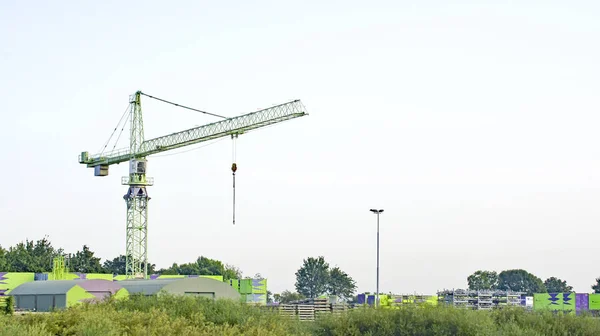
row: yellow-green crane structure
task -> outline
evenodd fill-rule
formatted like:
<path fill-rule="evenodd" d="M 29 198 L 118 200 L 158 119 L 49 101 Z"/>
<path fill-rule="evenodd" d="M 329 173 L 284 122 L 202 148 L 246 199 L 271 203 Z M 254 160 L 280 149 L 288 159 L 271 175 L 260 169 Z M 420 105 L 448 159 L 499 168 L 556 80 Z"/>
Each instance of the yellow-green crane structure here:
<path fill-rule="evenodd" d="M 146 176 L 147 156 L 224 137 L 230 136 L 235 139 L 239 135 L 252 130 L 300 117 L 308 115 L 299 99 L 254 112 L 229 118 L 187 107 L 145 94 L 139 91 L 130 96 L 128 109 L 130 122 L 130 141 L 129 148 L 91 155 L 87 152 L 82 152 L 79 157 L 79 163 L 94 169 L 94 176 L 107 176 L 109 165 L 129 162 L 129 176 L 122 177 L 122 185 L 129 185 L 127 193 L 123 197 L 126 202 L 127 209 L 126 220 L 126 278 L 147 278 L 147 258 L 148 244 L 147 240 L 148 220 L 148 204 L 149 198 L 146 187 L 153 185 L 153 178 Z M 219 121 L 148 140 L 144 139 L 144 129 L 141 105 L 141 99 L 142 95 L 181 107 L 223 118 Z M 235 173 L 238 167 L 234 161 L 231 168 L 233 172 L 235 193 Z M 234 212 L 235 210 L 235 195 L 234 197 Z"/>

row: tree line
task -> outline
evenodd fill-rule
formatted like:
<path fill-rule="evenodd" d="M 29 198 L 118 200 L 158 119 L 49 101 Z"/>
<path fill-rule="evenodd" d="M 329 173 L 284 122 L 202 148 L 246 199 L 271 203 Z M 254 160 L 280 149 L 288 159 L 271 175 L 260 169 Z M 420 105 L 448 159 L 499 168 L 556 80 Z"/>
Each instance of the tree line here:
<path fill-rule="evenodd" d="M 103 262 L 84 244 L 81 250 L 68 254 L 61 248 L 55 248 L 46 236 L 36 241 L 28 240 L 6 248 L 0 246 L 0 271 L 7 272 L 29 272 L 38 273 L 51 272 L 54 258 L 67 255 L 67 264 L 70 272 L 112 274 L 126 274 L 126 255 L 120 255 L 112 259 L 108 259 Z M 200 256 L 196 261 L 179 265 L 175 263 L 170 267 L 157 270 L 155 264 L 148 263 L 148 270 L 149 274 L 180 275 L 193 275 L 197 274 L 208 275 L 220 275 L 227 279 L 235 279 L 242 278 L 242 272 L 232 265 L 224 264 L 220 261 Z"/>
<path fill-rule="evenodd" d="M 25 272 L 38 273 L 51 272 L 54 258 L 67 255 L 67 265 L 70 272 L 109 274 L 125 274 L 126 260 L 124 255 L 102 261 L 87 245 L 83 245 L 81 249 L 73 253 L 65 253 L 64 249 L 54 247 L 47 236 L 36 241 L 28 240 L 6 248 L 0 246 L 0 272 Z M 303 264 L 296 273 L 295 293 L 287 290 L 273 296 L 270 290 L 267 294 L 268 302 L 275 300 L 282 303 L 305 298 L 314 298 L 324 294 L 335 295 L 342 299 L 351 299 L 356 290 L 356 283 L 350 276 L 338 267 L 330 267 L 323 257 L 310 257 L 303 260 Z M 225 280 L 243 278 L 242 270 L 232 265 L 226 264 L 220 261 L 201 256 L 192 262 L 181 264 L 174 263 L 171 267 L 156 269 L 156 264 L 148 263 L 148 274 L 175 275 L 218 275 L 223 276 Z M 252 278 L 262 278 L 261 274 L 257 274 Z"/>
<path fill-rule="evenodd" d="M 568 285 L 566 281 L 556 277 L 550 277 L 543 281 L 537 276 L 522 269 L 513 269 L 500 272 L 479 270 L 467 277 L 468 289 L 475 290 L 505 290 L 521 292 L 525 292 L 529 295 L 536 293 L 558 293 L 573 292 L 573 287 Z M 600 293 L 600 278 L 596 278 L 594 283 L 591 287 L 594 293 Z"/>

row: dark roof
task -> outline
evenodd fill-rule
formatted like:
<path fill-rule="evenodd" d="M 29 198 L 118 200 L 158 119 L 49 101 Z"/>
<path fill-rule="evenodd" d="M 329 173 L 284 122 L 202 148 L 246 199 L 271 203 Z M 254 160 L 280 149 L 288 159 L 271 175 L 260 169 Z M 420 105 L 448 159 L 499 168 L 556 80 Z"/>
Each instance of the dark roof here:
<path fill-rule="evenodd" d="M 8 295 L 31 295 L 46 294 L 50 295 L 61 294 L 65 294 L 72 288 L 83 280 L 59 280 L 57 281 L 39 281 L 27 282 L 20 285 L 12 290 Z"/>
<path fill-rule="evenodd" d="M 161 290 L 165 286 L 175 281 L 183 279 L 177 278 L 172 278 L 170 279 L 142 280 L 123 280 L 118 282 L 121 286 L 126 289 L 130 294 L 139 293 L 143 293 L 147 295 L 151 295 L 155 294 Z"/>

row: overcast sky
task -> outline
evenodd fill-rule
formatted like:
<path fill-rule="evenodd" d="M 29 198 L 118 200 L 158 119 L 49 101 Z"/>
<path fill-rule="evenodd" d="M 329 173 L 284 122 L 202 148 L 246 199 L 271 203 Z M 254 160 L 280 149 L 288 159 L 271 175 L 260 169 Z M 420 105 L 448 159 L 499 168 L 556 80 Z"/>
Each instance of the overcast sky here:
<path fill-rule="evenodd" d="M 6 247 L 23 240 L 49 236 L 53 244 L 74 253 L 85 243 L 103 259 L 125 254 L 125 187 L 120 184 L 128 165 L 111 166 L 109 177 L 100 178 L 76 160 L 81 151 L 97 152 L 108 139 L 135 90 L 214 113 L 232 116 L 300 98 L 311 115 L 240 136 L 237 151 L 237 225 L 232 226 L 231 179 L 232 144 L 230 139 L 149 157 L 148 175 L 154 177 L 149 212 L 149 259 L 160 268 L 195 260 L 200 254 L 238 266 L 247 276 L 259 272 L 269 279 L 269 289 L 275 292 L 294 288 L 295 273 L 306 257 L 323 255 L 332 266 L 338 265 L 357 281 L 359 292 L 375 290 L 376 217 L 368 211 L 374 206 L 385 210 L 381 217 L 381 291 L 432 293 L 445 288 L 465 288 L 467 276 L 478 269 L 496 270 L 523 268 L 544 279 L 554 275 L 566 280 L 579 292 L 589 292 L 595 277 L 600 277 L 598 243 L 600 204 L 599 94 L 600 90 L 600 3 L 593 1 L 464 1 L 451 5 L 446 1 L 225 1 L 138 1 L 52 2 L 7 0 L 0 3 L 0 138 L 3 144 L 0 191 L 1 245 Z M 146 139 L 217 120 L 210 117 L 143 98 Z M 127 146 L 128 135 L 124 133 L 117 147 Z"/>

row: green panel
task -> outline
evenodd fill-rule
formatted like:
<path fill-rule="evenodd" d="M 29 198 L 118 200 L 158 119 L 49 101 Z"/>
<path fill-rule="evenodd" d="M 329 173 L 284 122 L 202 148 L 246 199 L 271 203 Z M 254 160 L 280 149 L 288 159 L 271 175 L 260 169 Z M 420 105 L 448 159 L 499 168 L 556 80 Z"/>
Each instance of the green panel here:
<path fill-rule="evenodd" d="M 76 285 L 70 289 L 67 293 L 67 307 L 70 307 L 80 303 L 85 300 L 88 299 L 94 299 L 95 297 L 94 295 L 89 293 L 84 289 L 81 287 L 77 285 Z"/>
<path fill-rule="evenodd" d="M 600 310 L 600 294 L 589 294 L 589 309 L 592 310 Z"/>
<path fill-rule="evenodd" d="M 252 293 L 255 294 L 266 294 L 267 292 L 267 280 L 265 279 L 257 280 L 259 279 L 254 279 L 252 282 Z M 325 298 L 327 297 L 325 294 Z"/>
<path fill-rule="evenodd" d="M 6 290 L 5 295 L 10 293 L 11 290 L 26 282 L 30 282 L 34 281 L 35 273 L 6 273 L 3 275 L 0 274 L 0 290 Z"/>
<path fill-rule="evenodd" d="M 243 294 L 252 294 L 252 279 L 241 279 L 240 282 L 240 293 Z"/>
<path fill-rule="evenodd" d="M 230 281 L 230 285 L 237 291 L 239 292 L 240 290 L 240 281 L 237 279 L 231 279 Z"/>
<path fill-rule="evenodd" d="M 563 301 L 562 309 L 565 311 L 575 311 L 576 307 L 576 304 L 575 293 L 570 292 L 572 293 L 561 293 L 560 295 Z"/>
<path fill-rule="evenodd" d="M 129 297 L 129 293 L 126 288 L 121 288 L 115 293 L 113 297 L 117 300 L 120 300 L 125 299 Z"/>
<path fill-rule="evenodd" d="M 113 281 L 119 281 L 126 280 L 126 275 L 118 275 L 113 277 Z"/>
<path fill-rule="evenodd" d="M 49 272 L 48 279 L 49 280 L 70 280 L 79 279 L 79 275 L 78 275 L 74 273 L 68 273 L 64 274 L 64 278 L 62 279 L 56 279 L 54 278 L 54 274 L 50 273 Z"/>
<path fill-rule="evenodd" d="M 112 281 L 113 279 L 113 275 L 111 274 L 86 274 L 86 279 L 90 280 L 97 279 L 107 280 Z"/>
<path fill-rule="evenodd" d="M 199 277 L 208 278 L 216 280 L 222 282 L 224 282 L 223 276 L 219 275 L 199 275 Z"/>
<path fill-rule="evenodd" d="M 534 310 L 549 310 L 554 311 L 559 310 L 563 310 L 563 293 L 550 294 L 552 293 L 534 293 Z"/>
<path fill-rule="evenodd" d="M 157 278 L 160 279 L 175 279 L 184 278 L 187 276 L 183 275 L 161 275 Z"/>

